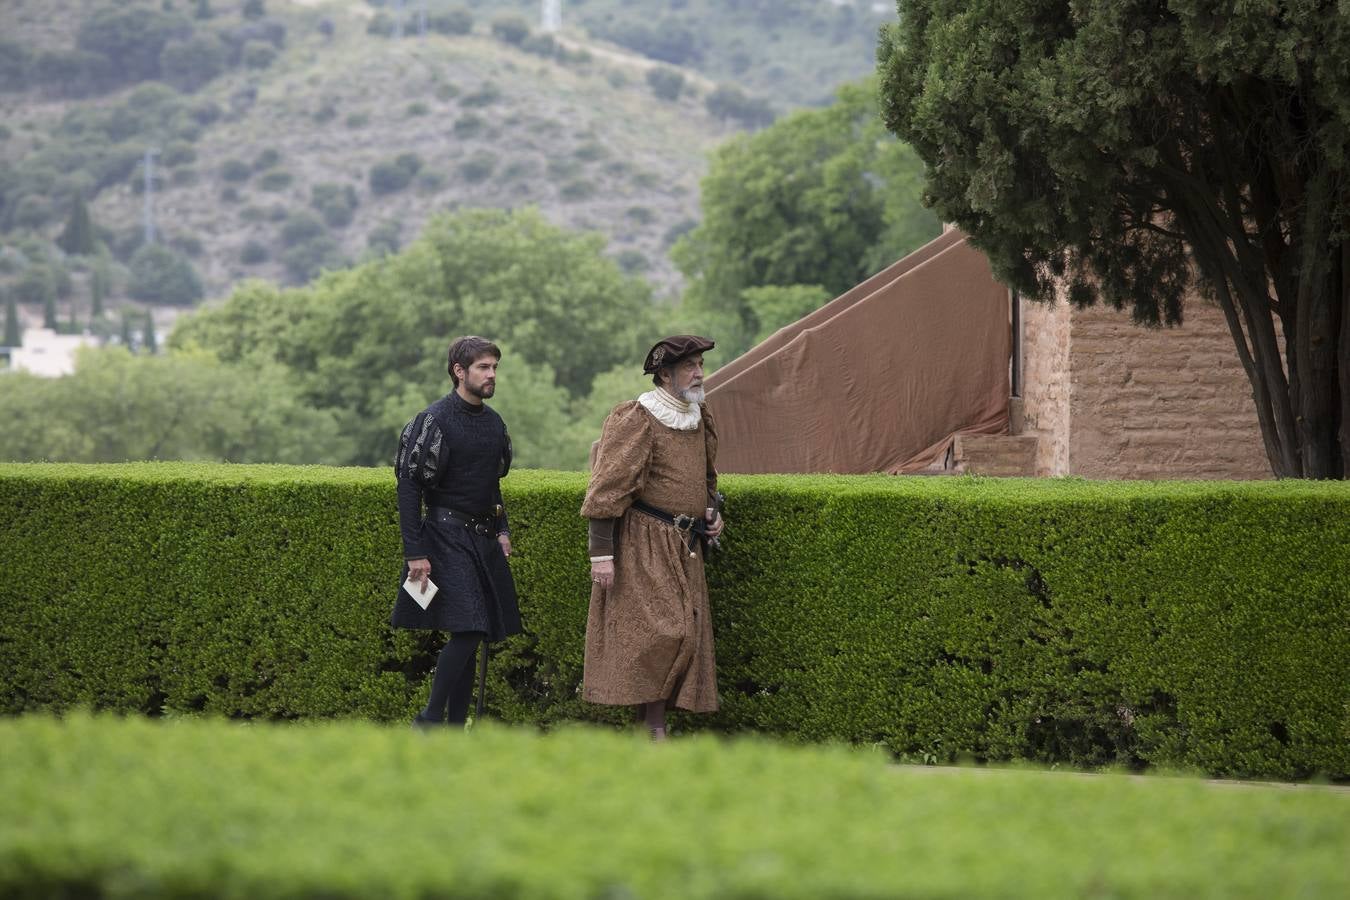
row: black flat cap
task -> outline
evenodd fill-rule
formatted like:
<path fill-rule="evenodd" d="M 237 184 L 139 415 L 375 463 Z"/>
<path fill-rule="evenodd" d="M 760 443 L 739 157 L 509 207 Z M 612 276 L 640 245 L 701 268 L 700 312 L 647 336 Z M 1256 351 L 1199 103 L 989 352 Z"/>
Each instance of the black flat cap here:
<path fill-rule="evenodd" d="M 647 355 L 643 369 L 644 373 L 653 374 L 661 367 L 672 365 L 686 357 L 713 349 L 715 345 L 714 341 L 704 337 L 692 335 L 678 335 L 665 338 L 654 345 Z"/>

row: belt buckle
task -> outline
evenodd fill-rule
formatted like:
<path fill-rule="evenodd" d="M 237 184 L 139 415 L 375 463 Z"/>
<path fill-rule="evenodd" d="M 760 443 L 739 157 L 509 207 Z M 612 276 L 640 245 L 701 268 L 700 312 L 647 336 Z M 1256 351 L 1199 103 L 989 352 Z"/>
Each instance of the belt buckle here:
<path fill-rule="evenodd" d="M 685 514 L 681 514 L 675 517 L 673 523 L 677 529 L 683 532 L 688 532 L 693 526 L 695 521 L 693 517 Z"/>

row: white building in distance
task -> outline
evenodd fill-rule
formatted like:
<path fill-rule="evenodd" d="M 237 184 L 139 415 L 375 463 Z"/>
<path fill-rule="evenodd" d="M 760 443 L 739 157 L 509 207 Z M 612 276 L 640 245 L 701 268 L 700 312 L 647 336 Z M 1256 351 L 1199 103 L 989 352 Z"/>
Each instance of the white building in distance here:
<path fill-rule="evenodd" d="M 22 346 L 13 348 L 10 353 L 10 371 L 24 371 L 43 377 L 58 377 L 75 373 L 75 352 L 82 347 L 97 347 L 100 343 L 99 339 L 91 335 L 64 335 L 47 328 L 27 328 L 22 335 Z"/>

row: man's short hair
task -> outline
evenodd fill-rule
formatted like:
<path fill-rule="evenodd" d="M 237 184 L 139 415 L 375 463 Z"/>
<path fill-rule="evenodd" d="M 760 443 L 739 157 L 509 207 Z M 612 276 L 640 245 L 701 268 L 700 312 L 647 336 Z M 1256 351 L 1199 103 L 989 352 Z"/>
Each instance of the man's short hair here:
<path fill-rule="evenodd" d="M 470 335 L 458 338 L 449 346 L 447 369 L 454 386 L 458 388 L 459 380 L 453 371 L 456 364 L 467 370 L 476 361 L 486 355 L 491 355 L 500 361 L 501 352 L 497 345 L 483 337 Z"/>

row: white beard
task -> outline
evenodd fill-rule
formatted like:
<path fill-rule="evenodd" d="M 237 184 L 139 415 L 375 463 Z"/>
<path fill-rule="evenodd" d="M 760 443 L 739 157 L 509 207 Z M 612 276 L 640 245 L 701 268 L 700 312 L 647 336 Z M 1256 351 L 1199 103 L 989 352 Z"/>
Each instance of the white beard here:
<path fill-rule="evenodd" d="M 687 403 L 696 404 L 701 404 L 705 402 L 705 392 L 702 386 L 697 387 L 692 387 L 680 392 L 678 396 L 682 400 Z"/>

